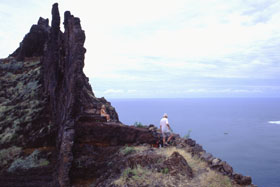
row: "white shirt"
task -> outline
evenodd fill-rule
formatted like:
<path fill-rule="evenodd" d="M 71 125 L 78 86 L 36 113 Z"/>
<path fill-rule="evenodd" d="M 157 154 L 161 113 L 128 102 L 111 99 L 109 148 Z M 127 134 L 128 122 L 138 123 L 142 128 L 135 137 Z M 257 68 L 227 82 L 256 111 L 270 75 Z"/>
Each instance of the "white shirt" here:
<path fill-rule="evenodd" d="M 167 125 L 168 123 L 169 125 L 168 120 L 167 118 L 163 118 L 160 120 L 160 124 L 162 132 L 170 132 L 168 126 Z"/>

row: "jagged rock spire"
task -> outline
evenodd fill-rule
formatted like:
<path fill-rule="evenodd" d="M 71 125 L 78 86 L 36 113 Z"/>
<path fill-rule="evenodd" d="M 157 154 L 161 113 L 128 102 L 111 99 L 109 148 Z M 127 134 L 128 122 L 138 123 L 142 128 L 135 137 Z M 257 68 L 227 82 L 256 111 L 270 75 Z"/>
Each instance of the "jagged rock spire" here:
<path fill-rule="evenodd" d="M 47 146 L 52 147 L 49 152 L 53 158 L 47 158 L 52 162 L 45 173 L 50 179 L 46 184 L 53 180 L 52 186 L 70 186 L 70 171 L 72 167 L 73 157 L 73 153 L 72 149 L 75 141 L 75 135 L 78 122 L 82 117 L 89 119 L 101 118 L 100 113 L 101 105 L 106 105 L 107 111 L 110 115 L 113 121 L 118 122 L 118 116 L 114 108 L 103 98 L 99 99 L 94 96 L 92 89 L 83 71 L 86 48 L 84 48 L 85 34 L 80 24 L 80 19 L 72 15 L 69 11 L 65 12 L 64 23 L 65 32 L 60 31 L 60 15 L 57 2 L 52 6 L 52 17 L 51 26 L 49 26 L 49 20 L 40 18 L 37 24 L 32 26 L 29 33 L 24 38 L 19 47 L 7 60 L 13 62 L 15 73 L 23 75 L 21 77 L 16 74 L 11 78 L 21 78 L 6 85 L 13 85 L 25 77 L 31 77 L 32 79 L 25 80 L 24 83 L 18 85 L 16 90 L 21 90 L 22 87 L 29 90 L 34 87 L 33 92 L 37 92 L 34 97 L 26 98 L 26 103 L 32 103 L 24 108 L 17 108 L 16 110 L 30 111 L 30 105 L 35 102 L 27 100 L 32 99 L 36 96 L 41 109 L 27 116 L 28 125 L 25 123 L 21 124 L 21 120 L 14 120 L 20 124 L 15 125 L 11 122 L 4 127 L 5 131 L 0 131 L 0 140 L 11 139 L 9 142 L 0 142 L 0 146 L 5 146 L 5 148 L 11 145 L 21 146 L 21 149 L 31 148 L 37 150 L 41 147 Z M 4 185 L 9 183 L 16 187 L 19 184 L 14 175 L 9 173 L 10 180 Z M 12 139 L 14 134 L 20 137 L 21 142 Z M 42 186 L 43 181 L 37 183 L 30 181 L 35 186 Z M 2 175 L 0 164 L 0 180 L 6 177 Z M 4 64 L 7 70 L 11 68 Z M 34 76 L 29 76 L 29 73 L 34 73 Z M 11 120 L 17 117 L 11 115 Z M 48 176 L 53 172 L 53 177 Z M 17 94 L 13 93 L 12 98 Z M 27 76 L 24 75 L 28 71 Z M 29 85 L 29 81 L 33 81 Z M 1 130 L 4 129 L 0 126 Z"/>
<path fill-rule="evenodd" d="M 44 48 L 47 41 L 50 28 L 49 24 L 49 20 L 40 17 L 37 24 L 32 26 L 29 33 L 25 35 L 25 36 L 19 47 L 10 56 L 14 57 L 18 60 L 24 60 L 25 57 L 38 57 L 42 56 L 44 52 Z"/>

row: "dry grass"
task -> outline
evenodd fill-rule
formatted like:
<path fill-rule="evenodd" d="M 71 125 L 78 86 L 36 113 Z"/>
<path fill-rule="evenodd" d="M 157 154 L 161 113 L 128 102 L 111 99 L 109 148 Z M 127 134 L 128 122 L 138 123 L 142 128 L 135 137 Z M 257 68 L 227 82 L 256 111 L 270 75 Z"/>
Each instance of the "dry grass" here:
<path fill-rule="evenodd" d="M 173 183 L 168 183 L 170 177 L 169 175 L 158 172 L 154 172 L 144 167 L 142 167 L 138 165 L 137 167 L 133 169 L 129 168 L 124 169 L 120 177 L 111 184 L 113 184 L 117 186 L 155 186 L 158 184 L 162 184 L 162 186 L 171 186 L 169 185 Z M 166 185 L 163 184 L 165 183 Z"/>
<path fill-rule="evenodd" d="M 142 186 L 153 187 L 157 186 L 180 187 L 241 187 L 238 185 L 233 184 L 230 178 L 210 169 L 207 165 L 207 163 L 201 160 L 197 157 L 192 157 L 191 154 L 182 149 L 178 149 L 174 147 L 167 147 L 169 148 L 154 149 L 153 154 L 158 154 L 163 156 L 167 158 L 173 154 L 176 151 L 180 153 L 187 161 L 193 171 L 194 176 L 191 180 L 188 177 L 180 175 L 180 171 L 174 176 L 166 170 L 157 171 L 159 170 L 149 168 L 149 166 L 145 167 L 138 165 L 134 168 L 126 167 L 128 168 L 123 169 L 118 178 L 110 182 L 110 186 L 116 186 L 120 187 L 127 186 Z M 125 148 L 133 149 L 133 153 L 131 153 L 130 157 L 136 154 L 140 154 L 146 151 L 151 148 L 148 146 L 133 146 Z M 85 183 L 84 186 L 88 186 Z M 74 185 L 78 187 L 80 185 Z"/>
<path fill-rule="evenodd" d="M 120 153 L 123 155 L 128 155 L 136 152 L 135 148 L 131 146 L 126 146 L 124 147 L 120 150 Z"/>
<path fill-rule="evenodd" d="M 191 187 L 190 182 L 187 178 L 178 174 L 177 176 L 171 176 L 170 174 L 162 172 L 157 172 L 150 170 L 145 167 L 137 166 L 139 167 L 137 167 L 133 169 L 130 168 L 126 168 L 118 179 L 112 182 L 112 185 L 115 185 L 120 187 L 125 186 L 147 186 L 151 187 L 156 186 L 180 187 Z"/>
<path fill-rule="evenodd" d="M 184 187 L 199 186 L 200 181 L 198 180 L 193 181 L 184 176 L 180 175 L 179 173 L 175 176 L 170 175 L 167 171 L 158 172 L 144 167 L 138 166 L 135 168 L 128 168 L 124 169 L 120 177 L 113 182 L 114 185 L 119 186 L 169 186 Z M 206 163 L 203 162 L 196 158 L 194 158 L 188 153 L 181 149 L 176 149 L 174 146 L 169 148 L 159 149 L 155 149 L 155 154 L 159 154 L 168 157 L 175 151 L 177 151 L 184 157 L 195 172 L 202 168 L 206 169 Z M 149 146 L 134 146 L 134 150 L 139 153 L 149 149 Z"/>
<path fill-rule="evenodd" d="M 150 171 L 145 171 L 144 167 L 138 166 L 137 167 L 133 169 L 129 168 L 126 168 L 122 173 L 121 178 L 120 176 L 119 180 L 116 180 L 116 184 L 118 185 L 122 185 L 126 183 L 124 182 L 128 182 L 132 181 L 136 182 L 140 182 L 141 179 L 145 178 L 146 173 L 147 174 L 150 174 Z"/>
<path fill-rule="evenodd" d="M 194 172 L 195 173 L 202 169 L 206 169 L 207 167 L 207 163 L 204 162 L 197 157 L 196 156 L 192 157 L 191 154 L 182 149 L 178 149 L 175 147 L 167 147 L 169 148 L 159 149 L 157 150 L 158 154 L 162 154 L 167 156 L 167 157 L 171 156 L 172 153 L 176 151 L 180 153 L 185 159 Z"/>
<path fill-rule="evenodd" d="M 149 149 L 149 147 L 147 146 L 124 146 L 120 151 L 121 154 L 124 155 L 134 154 L 135 152 L 135 154 L 143 152 Z"/>
<path fill-rule="evenodd" d="M 201 182 L 201 187 L 233 187 L 236 185 L 233 185 L 229 177 L 227 176 L 221 175 L 223 174 L 218 173 L 215 171 L 208 169 L 208 172 L 204 173 L 199 176 L 199 178 Z"/>
<path fill-rule="evenodd" d="M 158 154 L 163 154 L 167 156 L 168 157 L 175 151 L 179 152 L 187 161 L 189 165 L 192 169 L 194 174 L 194 178 L 190 180 L 186 180 L 181 178 L 177 185 L 178 186 L 187 186 L 208 187 L 237 187 L 240 185 L 233 184 L 230 178 L 210 169 L 206 163 L 196 156 L 192 157 L 191 154 L 182 149 L 178 149 L 174 147 L 168 147 L 170 148 L 160 149 L 157 150 Z"/>
<path fill-rule="evenodd" d="M 142 152 L 147 150 L 150 148 L 147 146 L 143 146 L 139 145 L 141 146 L 135 146 L 134 148 L 136 152 Z"/>

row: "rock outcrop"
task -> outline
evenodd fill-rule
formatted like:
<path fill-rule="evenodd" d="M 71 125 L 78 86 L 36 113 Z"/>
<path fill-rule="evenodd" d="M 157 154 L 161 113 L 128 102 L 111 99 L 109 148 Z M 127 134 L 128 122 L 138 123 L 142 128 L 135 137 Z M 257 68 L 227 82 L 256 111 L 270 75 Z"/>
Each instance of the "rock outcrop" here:
<path fill-rule="evenodd" d="M 64 19 L 64 34 L 60 29 L 60 15 L 58 9 L 58 4 L 54 4 L 52 10 L 52 21 L 50 27 L 48 19 L 40 18 L 37 24 L 32 26 L 29 33 L 25 36 L 18 49 L 7 58 L 0 61 L 1 86 L 0 99 L 1 97 L 0 130 L 0 146 L 5 162 L 0 164 L 0 168 L 1 172 L 0 181 L 7 181 L 0 185 L 13 186 L 21 185 L 30 186 L 42 186 L 46 185 L 61 186 L 70 186 L 69 175 L 73 160 L 73 153 L 72 151 L 75 139 L 75 126 L 82 120 L 86 118 L 92 121 L 106 121 L 100 115 L 100 111 L 101 105 L 105 105 L 106 109 L 114 123 L 119 124 L 118 116 L 115 110 L 105 98 L 96 98 L 93 93 L 87 77 L 83 74 L 84 59 L 84 55 L 86 51 L 84 47 L 85 35 L 81 27 L 79 18 L 74 17 L 69 11 L 65 12 Z M 31 177 L 36 178 L 37 175 L 43 176 L 45 172 L 48 179 L 53 179 L 45 183 L 37 183 L 32 180 L 27 180 Z M 41 163 L 36 159 L 40 157 L 45 161 L 43 165 L 31 163 L 34 167 L 27 167 L 19 164 L 24 164 L 25 159 Z M 8 155 L 13 155 L 15 158 L 8 158 Z M 21 183 L 26 180 L 28 183 Z M 32 152 L 37 151 L 35 155 Z M 20 170 L 26 170 L 24 173 Z"/>
<path fill-rule="evenodd" d="M 104 98 L 95 97 L 88 79 L 83 72 L 85 48 L 84 49 L 85 34 L 81 27 L 79 18 L 75 17 L 67 10 L 64 14 L 64 33 L 60 29 L 61 22 L 58 4 L 53 4 L 51 26 L 48 19 L 40 18 L 37 24 L 32 26 L 29 33 L 25 36 L 18 49 L 6 59 L 0 59 L 0 186 L 23 186 L 27 187 L 38 186 L 125 186 L 162 186 L 174 184 L 179 186 L 187 184 L 205 186 L 200 179 L 202 175 L 211 182 L 209 172 L 235 186 L 251 184 L 251 178 L 233 173 L 232 167 L 225 162 L 204 151 L 202 147 L 193 140 L 180 138 L 177 134 L 169 148 L 158 148 L 161 142 L 159 130 L 153 126 L 140 128 L 128 126 L 121 123 L 113 106 Z M 112 120 L 108 123 L 105 117 L 100 116 L 101 105 L 105 105 L 107 112 Z M 149 181 L 148 173 L 155 177 L 153 181 Z M 166 177 L 171 180 L 165 181 L 156 177 Z M 208 164 L 204 167 L 195 166 Z M 200 160 L 193 160 L 196 156 Z"/>
<path fill-rule="evenodd" d="M 40 57 L 43 55 L 44 51 L 44 47 L 47 41 L 49 32 L 50 30 L 49 24 L 49 20 L 48 19 L 44 19 L 40 17 L 37 24 L 32 26 L 29 33 L 25 36 L 23 40 L 20 44 L 20 46 L 15 52 L 10 55 L 11 57 L 15 57 L 19 61 L 23 60 L 26 57 Z"/>

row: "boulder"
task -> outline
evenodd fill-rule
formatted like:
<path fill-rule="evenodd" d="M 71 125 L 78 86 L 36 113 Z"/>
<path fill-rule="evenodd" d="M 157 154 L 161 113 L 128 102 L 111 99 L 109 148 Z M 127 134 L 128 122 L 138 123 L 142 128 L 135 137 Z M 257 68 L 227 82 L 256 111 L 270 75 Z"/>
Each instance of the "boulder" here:
<path fill-rule="evenodd" d="M 243 185 L 249 185 L 253 182 L 252 181 L 251 177 L 247 176 L 244 176 L 240 174 L 234 174 L 233 177 L 234 181 L 238 184 Z"/>
<path fill-rule="evenodd" d="M 204 152 L 206 153 L 204 153 L 201 155 L 201 159 L 209 163 L 211 163 L 214 158 L 213 158 L 212 154 L 208 153 Z"/>
<path fill-rule="evenodd" d="M 195 144 L 195 146 L 191 147 L 190 151 L 194 157 L 194 155 L 196 155 L 200 156 L 202 154 L 204 154 L 202 153 L 206 151 L 204 150 L 203 150 L 202 146 L 198 144 Z"/>
<path fill-rule="evenodd" d="M 233 168 L 226 162 L 225 161 L 221 162 L 221 163 L 223 167 L 224 172 L 228 175 L 232 175 L 233 171 Z"/>
<path fill-rule="evenodd" d="M 189 138 L 185 140 L 185 143 L 190 146 L 193 147 L 196 145 L 196 142 L 193 140 Z"/>
<path fill-rule="evenodd" d="M 171 156 L 166 160 L 163 163 L 162 167 L 164 168 L 168 168 L 169 173 L 172 175 L 177 175 L 179 171 L 179 173 L 184 176 L 189 176 L 187 177 L 191 178 L 193 177 L 193 173 L 191 168 L 188 164 L 184 157 L 177 152 L 173 152 Z"/>
<path fill-rule="evenodd" d="M 212 166 L 217 166 L 220 162 L 221 160 L 217 158 L 214 158 L 212 161 Z"/>

